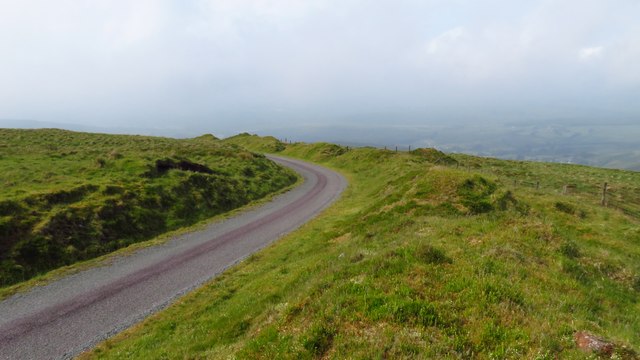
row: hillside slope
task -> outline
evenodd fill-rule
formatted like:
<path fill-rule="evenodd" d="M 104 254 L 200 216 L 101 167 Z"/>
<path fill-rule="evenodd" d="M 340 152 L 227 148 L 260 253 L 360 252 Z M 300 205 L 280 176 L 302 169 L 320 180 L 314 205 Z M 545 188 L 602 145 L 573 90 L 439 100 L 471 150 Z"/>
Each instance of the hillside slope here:
<path fill-rule="evenodd" d="M 86 357 L 107 358 L 294 358 L 477 358 L 582 359 L 588 355 L 576 346 L 575 336 L 584 331 L 612 342 L 600 356 L 634 359 L 640 346 L 640 225 L 638 195 L 640 173 L 564 165 L 505 161 L 458 155 L 449 156 L 429 150 L 403 154 L 369 148 L 351 149 L 329 144 L 291 144 L 281 153 L 338 168 L 351 182 L 342 200 L 313 222 L 249 259 L 163 312 L 101 345 Z M 617 207 L 602 207 L 596 186 L 607 180 L 614 190 L 611 196 Z"/>
<path fill-rule="evenodd" d="M 0 287 L 14 284 L 55 268 L 98 256 L 157 235 L 239 207 L 292 184 L 297 179 L 293 173 L 280 167 L 260 154 L 252 153 L 236 145 L 224 144 L 211 135 L 185 140 L 151 137 L 79 133 L 60 130 L 22 130 L 0 129 L 0 262 Z"/>
<path fill-rule="evenodd" d="M 237 145 L 250 149 L 253 151 L 263 153 L 274 153 L 282 151 L 286 148 L 285 144 L 274 137 L 270 136 L 265 137 L 247 133 L 242 133 L 237 135 L 222 139 L 222 143 Z"/>

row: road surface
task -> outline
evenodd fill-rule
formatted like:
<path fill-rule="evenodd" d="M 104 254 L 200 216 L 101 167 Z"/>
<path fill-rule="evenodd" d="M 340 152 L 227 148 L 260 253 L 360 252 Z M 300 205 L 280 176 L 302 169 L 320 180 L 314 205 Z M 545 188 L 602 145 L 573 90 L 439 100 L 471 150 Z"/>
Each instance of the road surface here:
<path fill-rule="evenodd" d="M 0 359 L 63 359 L 70 358 L 140 321 L 149 315 L 167 306 L 180 296 L 198 287 L 216 275 L 311 219 L 335 200 L 346 186 L 346 180 L 338 174 L 328 169 L 303 162 L 273 156 L 271 159 L 298 172 L 306 179 L 303 184 L 262 206 L 221 222 L 215 223 L 202 230 L 179 236 L 161 245 L 140 250 L 128 255 L 116 257 L 110 264 L 92 268 L 13 296 L 0 302 Z"/>

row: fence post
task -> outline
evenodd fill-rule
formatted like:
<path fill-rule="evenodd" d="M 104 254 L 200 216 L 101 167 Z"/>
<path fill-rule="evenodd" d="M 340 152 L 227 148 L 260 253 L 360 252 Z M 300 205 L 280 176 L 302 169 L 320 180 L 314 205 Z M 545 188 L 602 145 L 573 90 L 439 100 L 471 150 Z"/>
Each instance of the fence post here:
<path fill-rule="evenodd" d="M 536 183 L 536 190 L 539 190 L 540 184 L 540 183 L 538 180 Z"/>
<path fill-rule="evenodd" d="M 399 151 L 398 150 L 397 146 L 395 146 L 395 152 Z"/>
<path fill-rule="evenodd" d="M 411 151 L 411 147 L 409 144 L 408 151 L 410 152 Z"/>
<path fill-rule="evenodd" d="M 606 182 L 605 181 L 603 185 L 602 194 L 601 205 L 603 206 L 607 206 L 606 195 L 607 195 L 608 183 Z"/>

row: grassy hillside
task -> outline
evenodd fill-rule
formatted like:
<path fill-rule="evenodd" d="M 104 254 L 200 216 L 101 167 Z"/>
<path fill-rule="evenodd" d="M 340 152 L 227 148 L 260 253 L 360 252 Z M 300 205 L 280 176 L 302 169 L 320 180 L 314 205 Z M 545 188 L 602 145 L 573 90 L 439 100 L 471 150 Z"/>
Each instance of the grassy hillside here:
<path fill-rule="evenodd" d="M 0 251 L 0 287 L 13 284 L 58 267 L 94 257 L 241 206 L 291 184 L 296 180 L 295 175 L 258 154 L 250 152 L 236 145 L 222 143 L 211 135 L 185 140 L 151 137 L 80 133 L 58 130 L 20 130 L 0 129 Z"/>
<path fill-rule="evenodd" d="M 242 133 L 235 136 L 229 137 L 223 140 L 224 143 L 238 145 L 244 147 L 249 148 L 253 151 L 264 153 L 274 153 L 279 152 L 285 149 L 285 144 L 281 142 L 274 137 L 270 136 L 263 137 L 246 133 Z"/>
<path fill-rule="evenodd" d="M 237 358 L 265 359 L 334 358 L 476 358 L 581 359 L 590 355 L 576 348 L 575 333 L 585 331 L 614 343 L 613 354 L 601 356 L 634 359 L 640 346 L 640 225 L 638 197 L 640 173 L 553 164 L 504 161 L 459 155 L 449 156 L 430 150 L 402 153 L 367 148 L 351 149 L 329 144 L 288 144 L 283 154 L 324 164 L 343 172 L 351 182 L 342 200 L 314 221 L 237 266 L 167 309 L 97 347 L 87 358 Z M 599 206 L 600 196 L 591 188 L 608 180 L 621 208 Z M 564 196 L 560 190 L 568 181 L 576 189 Z"/>

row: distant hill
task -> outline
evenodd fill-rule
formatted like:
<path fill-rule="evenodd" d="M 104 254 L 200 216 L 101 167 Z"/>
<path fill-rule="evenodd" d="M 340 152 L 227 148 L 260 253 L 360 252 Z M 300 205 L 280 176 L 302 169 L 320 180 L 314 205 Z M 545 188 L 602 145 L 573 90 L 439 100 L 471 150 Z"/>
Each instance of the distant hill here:
<path fill-rule="evenodd" d="M 86 125 L 71 123 L 42 121 L 30 120 L 0 119 L 0 128 L 27 129 L 58 129 L 82 132 L 102 133 L 113 134 L 143 135 L 150 136 L 162 136 L 176 138 L 190 138 L 202 133 L 198 131 L 181 128 L 157 128 L 113 126 L 106 126 Z"/>
<path fill-rule="evenodd" d="M 636 139 L 640 137 L 640 124 L 634 119 L 608 123 L 603 120 L 569 120 L 564 119 L 541 121 L 500 122 L 483 118 L 476 121 L 454 122 L 440 121 L 436 118 L 412 118 L 410 126 L 395 122 L 393 113 L 377 118 L 374 125 L 370 124 L 371 117 L 363 117 L 354 119 L 368 125 L 331 124 L 310 126 L 289 126 L 285 128 L 266 127 L 257 132 L 264 134 L 275 133 L 278 137 L 308 142 L 326 141 L 347 146 L 369 146 L 405 150 L 409 148 L 436 148 L 448 153 L 461 153 L 515 160 L 523 160 L 578 164 L 610 168 L 640 171 L 640 143 Z M 203 132 L 192 128 L 151 128 L 86 126 L 77 124 L 20 120 L 0 119 L 0 128 L 55 128 L 89 132 L 162 136 L 177 138 L 191 138 Z"/>
<path fill-rule="evenodd" d="M 84 133 L 52 129 L 28 130 L 0 129 L 0 240 L 0 287 L 16 283 L 56 268 L 100 255 L 239 207 L 283 188 L 296 181 L 296 175 L 258 154 L 250 152 L 237 145 L 222 143 L 215 136 L 208 134 L 192 139 L 181 140 L 157 137 Z"/>
<path fill-rule="evenodd" d="M 413 125 L 397 125 L 390 121 L 379 121 L 383 124 L 362 126 L 344 125 L 330 125 L 310 127 L 293 127 L 277 130 L 278 136 L 292 138 L 298 141 L 314 142 L 325 141 L 352 146 L 372 146 L 393 149 L 397 146 L 401 150 L 420 147 L 435 147 L 448 153 L 461 153 L 515 160 L 524 160 L 569 163 L 610 168 L 627 169 L 640 171 L 640 143 L 635 139 L 640 138 L 640 124 L 636 121 L 609 124 L 593 122 L 582 124 L 578 121 L 568 123 L 562 120 L 503 123 L 493 121 L 485 121 L 458 123 L 440 122 L 432 118 L 421 125 L 418 121 Z"/>

